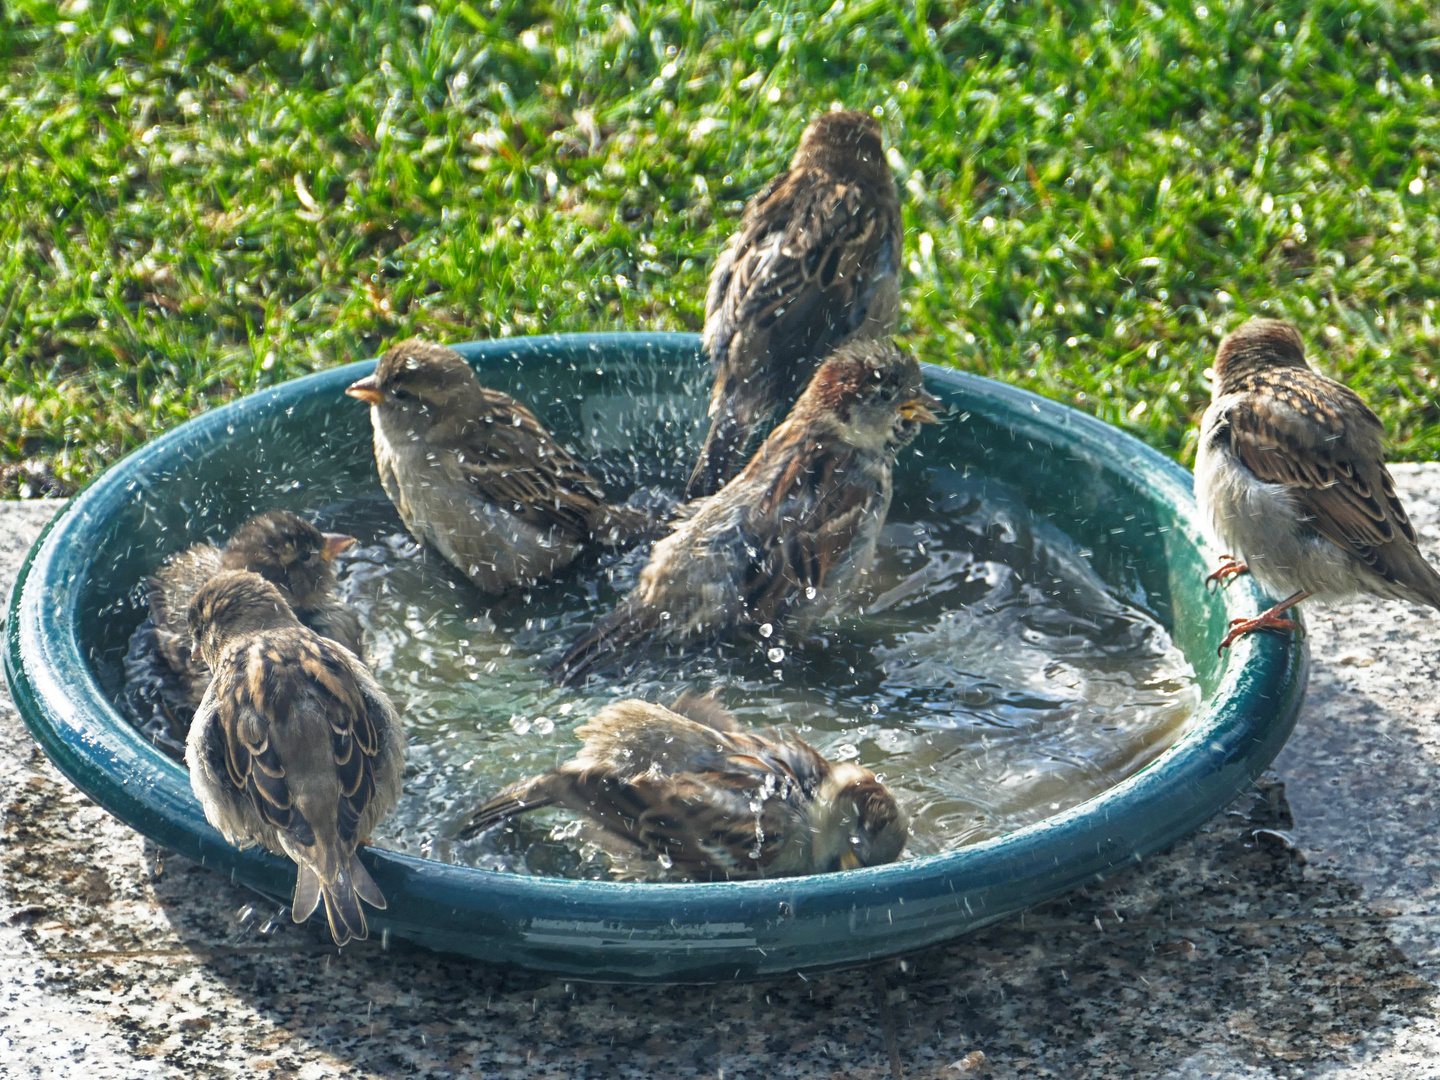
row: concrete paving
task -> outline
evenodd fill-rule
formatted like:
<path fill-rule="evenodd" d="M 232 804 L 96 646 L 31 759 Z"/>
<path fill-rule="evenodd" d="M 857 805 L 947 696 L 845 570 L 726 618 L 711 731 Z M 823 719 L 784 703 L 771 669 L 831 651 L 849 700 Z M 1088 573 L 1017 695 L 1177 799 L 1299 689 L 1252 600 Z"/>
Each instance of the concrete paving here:
<path fill-rule="evenodd" d="M 1440 1078 L 1440 814 L 1433 793 L 1440 770 L 1440 614 L 1370 602 L 1308 615 L 1315 672 L 1296 734 L 1271 776 L 1189 840 L 1129 873 L 917 958 L 820 978 L 704 988 L 605 987 L 502 972 L 416 949 L 367 943 L 337 952 L 314 927 L 269 922 L 274 910 L 224 878 L 161 852 L 80 795 L 47 763 L 0 692 L 0 1076 L 56 1078 L 163 1077 L 684 1077 L 1017 1078 Z M 6 594 L 23 551 L 58 504 L 0 503 L 0 595 Z M 1395 468 L 1430 557 L 1440 562 L 1440 465 Z"/>

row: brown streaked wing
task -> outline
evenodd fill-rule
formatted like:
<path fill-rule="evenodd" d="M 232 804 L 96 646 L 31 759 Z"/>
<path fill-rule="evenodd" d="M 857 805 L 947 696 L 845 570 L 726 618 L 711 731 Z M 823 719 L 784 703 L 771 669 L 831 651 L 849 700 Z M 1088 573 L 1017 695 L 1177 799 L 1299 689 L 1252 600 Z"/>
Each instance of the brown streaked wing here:
<path fill-rule="evenodd" d="M 1415 535 L 1382 462 L 1355 446 L 1357 437 L 1375 439 L 1381 422 L 1353 391 L 1308 371 L 1287 369 L 1251 383 L 1258 395 L 1248 394 L 1226 413 L 1232 450 L 1259 479 L 1295 490 L 1317 531 L 1383 575 L 1390 576 L 1379 549 L 1399 540 L 1415 543 Z M 1276 409 L 1270 399 L 1289 407 Z M 1355 431 L 1356 426 L 1373 430 Z"/>
<path fill-rule="evenodd" d="M 800 588 L 822 588 L 853 546 L 876 494 L 863 484 L 849 482 L 847 474 L 853 466 L 854 453 L 846 446 L 798 452 L 761 503 L 759 520 L 750 522 L 750 530 L 761 543 L 760 555 L 750 566 L 743 588 L 752 616 L 763 621 L 773 619 Z"/>
<path fill-rule="evenodd" d="M 233 789 L 245 798 L 263 821 L 276 828 L 313 839 L 313 832 L 294 804 L 285 769 L 270 738 L 270 725 L 275 719 L 265 706 L 277 698 L 288 703 L 293 697 L 278 686 L 289 676 L 284 665 L 275 665 L 273 651 L 258 642 L 247 648 L 239 658 L 239 671 L 232 667 L 224 672 L 216 695 L 215 708 L 224 744 L 226 771 Z"/>

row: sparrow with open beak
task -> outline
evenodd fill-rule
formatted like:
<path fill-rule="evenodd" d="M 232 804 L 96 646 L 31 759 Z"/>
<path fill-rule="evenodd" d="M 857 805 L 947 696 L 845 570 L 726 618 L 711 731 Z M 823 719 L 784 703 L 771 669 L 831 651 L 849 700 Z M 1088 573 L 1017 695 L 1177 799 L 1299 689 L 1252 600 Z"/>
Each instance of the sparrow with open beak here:
<path fill-rule="evenodd" d="M 237 528 L 223 548 L 200 543 L 169 557 L 146 583 L 150 615 L 132 637 L 124 664 L 126 676 L 125 700 L 151 740 L 176 757 L 182 754 L 190 720 L 210 680 L 210 668 L 195 650 L 187 621 L 189 606 L 197 592 L 215 575 L 225 570 L 250 570 L 271 582 L 305 625 L 361 655 L 363 634 L 359 616 L 335 596 L 334 558 L 356 543 L 352 536 L 324 532 L 292 512 L 273 510 L 255 516 Z"/>
<path fill-rule="evenodd" d="M 654 549 L 633 590 L 611 612 L 571 646 L 555 670 L 561 682 L 573 685 L 593 670 L 653 643 L 677 647 L 722 635 L 750 633 L 768 624 L 776 631 L 788 628 L 803 636 L 809 626 L 852 595 L 871 563 L 892 496 L 892 471 L 899 449 L 913 440 L 920 424 L 936 422 L 937 399 L 925 392 L 918 362 L 886 341 L 864 340 L 844 345 L 826 359 L 786 420 L 770 435 L 743 472 L 720 491 L 686 508 L 688 515 Z"/>
<path fill-rule="evenodd" d="M 837 111 L 821 115 L 806 128 L 789 170 L 751 200 L 734 235 L 711 272 L 702 342 L 714 369 L 710 430 L 685 492 L 689 500 L 716 492 L 739 470 L 752 435 L 777 412 L 791 408 L 825 355 L 853 337 L 888 337 L 896 325 L 903 229 L 896 185 L 884 155 L 880 127 L 873 117 L 861 112 Z"/>
<path fill-rule="evenodd" d="M 434 548 L 486 593 L 498 594 L 552 577 L 590 547 L 620 547 L 646 535 L 656 524 L 644 511 L 607 503 L 602 488 L 573 456 L 551 436 L 528 408 L 506 394 L 482 386 L 464 359 L 450 348 L 418 340 L 406 340 L 385 352 L 373 374 L 352 384 L 345 393 L 370 405 L 376 460 L 382 485 L 411 533 Z"/>
<path fill-rule="evenodd" d="M 584 746 L 574 758 L 545 773 L 509 787 L 477 810 L 460 835 L 468 839 L 520 813 L 556 805 L 593 820 L 611 833 L 641 847 L 692 877 L 738 879 L 801 875 L 885 864 L 898 858 L 908 838 L 908 816 L 873 772 L 855 763 L 829 762 L 803 740 L 777 732 L 762 734 L 741 729 L 731 716 L 710 699 L 684 695 L 669 708 L 636 699 L 616 701 L 576 730 Z"/>
<path fill-rule="evenodd" d="M 1213 363 L 1213 400 L 1202 416 L 1195 472 L 1195 494 L 1221 548 L 1231 553 L 1209 580 L 1221 580 L 1249 570 L 1268 591 L 1285 598 L 1255 618 L 1234 620 L 1219 647 L 1222 652 L 1239 636 L 1263 628 L 1294 630 L 1297 624 L 1283 615 L 1307 597 L 1326 603 L 1365 593 L 1440 608 L 1440 575 L 1417 549 L 1417 538 L 1384 463 L 1384 430 L 1378 418 L 1352 390 L 1310 369 L 1299 332 L 1286 322 L 1253 318 L 1222 340 Z"/>
<path fill-rule="evenodd" d="M 212 577 L 191 602 L 188 616 L 196 647 L 214 674 L 189 731 L 186 756 L 192 786 L 209 822 L 237 847 L 259 845 L 298 864 L 292 908 L 293 920 L 303 923 L 322 902 L 336 945 L 369 936 L 361 900 L 383 910 L 387 901 L 355 854 L 357 848 L 398 802 L 404 767 L 404 735 L 399 716 L 358 657 L 347 648 L 302 626 L 274 585 L 250 572 L 225 571 Z"/>

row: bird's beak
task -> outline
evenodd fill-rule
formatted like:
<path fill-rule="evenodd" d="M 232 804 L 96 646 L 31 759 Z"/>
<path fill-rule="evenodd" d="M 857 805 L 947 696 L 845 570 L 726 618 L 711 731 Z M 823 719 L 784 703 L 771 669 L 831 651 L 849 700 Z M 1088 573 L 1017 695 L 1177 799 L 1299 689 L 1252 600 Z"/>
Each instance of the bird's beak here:
<path fill-rule="evenodd" d="M 353 383 L 343 392 L 347 395 L 372 405 L 378 405 L 384 401 L 384 395 L 379 388 L 376 378 L 373 374 Z"/>
<path fill-rule="evenodd" d="M 861 868 L 863 864 L 859 858 L 851 848 L 847 848 L 839 857 L 839 865 L 842 870 L 852 870 Z"/>
<path fill-rule="evenodd" d="M 345 534 L 331 533 L 322 533 L 324 542 L 320 552 L 322 559 L 327 562 L 331 561 L 337 556 L 356 544 L 357 538 Z"/>
<path fill-rule="evenodd" d="M 924 424 L 932 424 L 940 422 L 933 409 L 942 408 L 942 402 L 937 398 L 923 390 L 901 405 L 899 411 L 903 418 Z"/>

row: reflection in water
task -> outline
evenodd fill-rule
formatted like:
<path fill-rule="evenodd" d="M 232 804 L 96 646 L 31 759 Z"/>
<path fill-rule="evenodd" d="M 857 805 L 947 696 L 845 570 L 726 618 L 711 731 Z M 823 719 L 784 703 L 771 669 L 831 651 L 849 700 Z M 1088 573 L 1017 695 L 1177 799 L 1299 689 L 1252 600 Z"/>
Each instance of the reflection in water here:
<path fill-rule="evenodd" d="M 905 857 L 934 853 L 1011 831 L 1081 802 L 1141 768 L 1174 742 L 1200 702 L 1193 672 L 1157 621 L 1107 588 L 1067 535 L 1031 515 L 1005 486 L 941 470 L 928 474 L 928 491 L 899 493 L 862 606 L 809 641 L 784 641 L 778 634 L 680 656 L 652 655 L 626 676 L 592 681 L 590 689 L 561 690 L 545 674 L 566 645 L 629 588 L 645 559 L 643 550 L 602 559 L 562 580 L 498 602 L 485 597 L 410 539 L 383 498 L 333 506 L 322 519 L 362 539 L 341 567 L 341 587 L 366 624 L 371 665 L 406 716 L 411 740 L 405 798 L 374 839 L 381 846 L 465 864 L 530 873 L 600 877 L 617 870 L 583 825 L 556 811 L 541 812 L 463 844 L 449 840 L 471 810 L 503 786 L 568 758 L 578 745 L 570 730 L 617 696 L 667 701 L 686 688 L 714 691 L 742 722 L 759 728 L 784 723 L 833 759 L 857 758 L 882 776 L 912 814 L 913 836 Z"/>

